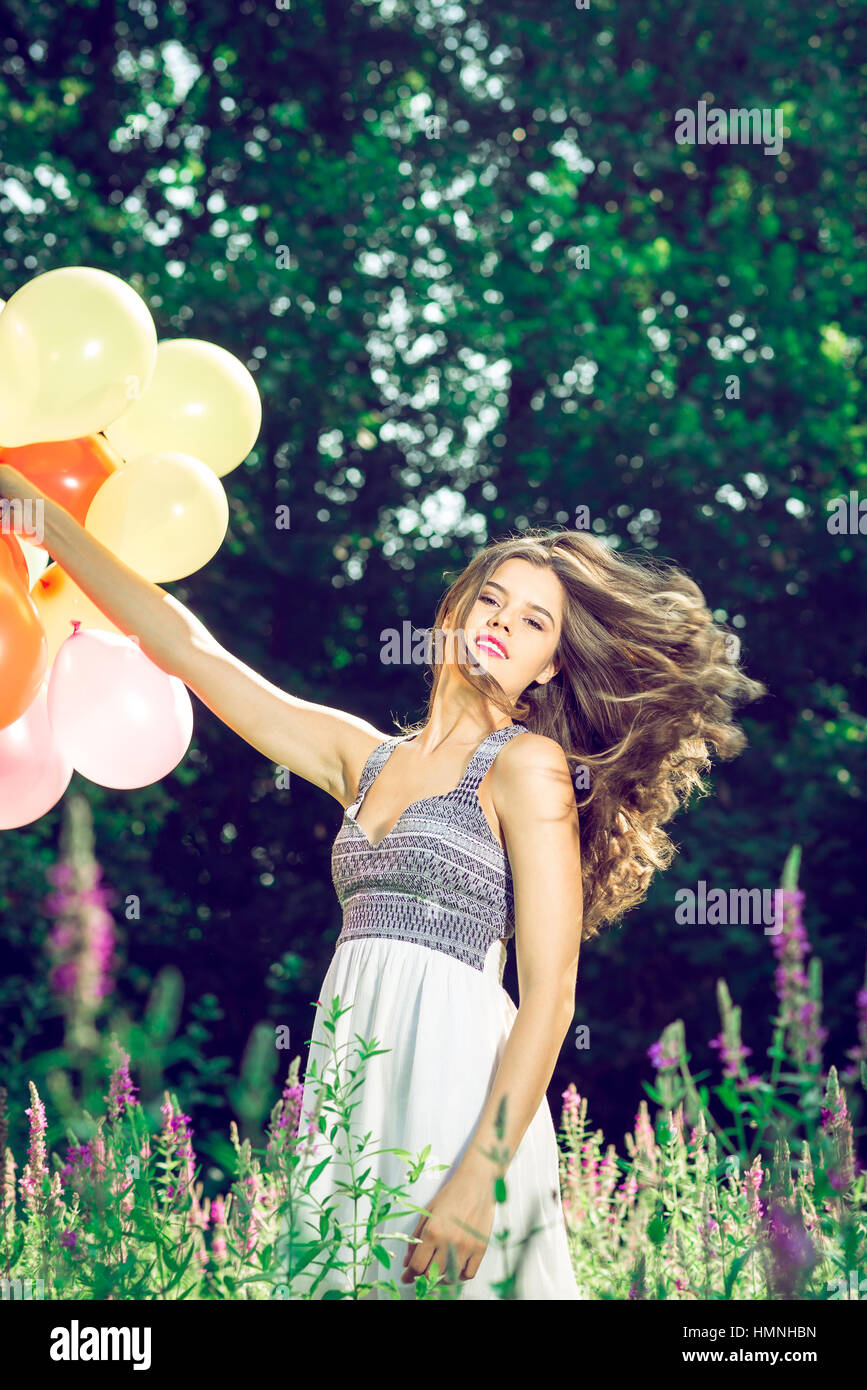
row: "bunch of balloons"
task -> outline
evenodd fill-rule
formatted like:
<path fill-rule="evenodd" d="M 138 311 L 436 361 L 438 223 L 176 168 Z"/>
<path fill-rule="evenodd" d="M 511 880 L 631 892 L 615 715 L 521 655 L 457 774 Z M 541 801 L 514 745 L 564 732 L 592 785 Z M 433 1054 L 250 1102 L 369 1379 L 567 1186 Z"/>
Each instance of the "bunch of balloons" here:
<path fill-rule="evenodd" d="M 127 565 L 156 584 L 185 577 L 205 565 L 221 546 L 229 523 L 228 501 L 220 479 L 246 459 L 261 428 L 261 403 L 253 377 L 239 360 L 216 344 L 194 339 L 159 341 L 144 300 L 120 278 L 89 266 L 53 270 L 32 279 L 0 306 L 0 462 L 18 470 L 44 496 L 58 503 Z M 105 787 L 129 789 L 149 785 L 171 772 L 187 752 L 193 731 L 192 705 L 185 685 L 145 657 L 134 637 L 126 636 L 47 554 L 32 509 L 10 500 L 0 513 L 0 830 L 28 825 L 56 805 L 75 771 Z"/>

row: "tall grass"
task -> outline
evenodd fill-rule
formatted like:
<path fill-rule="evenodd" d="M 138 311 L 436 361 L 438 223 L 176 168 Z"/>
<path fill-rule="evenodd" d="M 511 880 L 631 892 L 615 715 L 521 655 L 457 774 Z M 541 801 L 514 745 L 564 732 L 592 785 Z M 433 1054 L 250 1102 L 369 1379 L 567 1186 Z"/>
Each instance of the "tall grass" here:
<path fill-rule="evenodd" d="M 296 1055 L 264 1127 L 259 1122 L 273 1064 L 274 1035 L 267 1029 L 252 1039 L 234 1095 L 243 1124 L 261 1140 L 241 1139 L 236 1121 L 216 1156 L 223 1191 L 206 1197 L 192 1119 L 160 1081 L 179 1007 L 176 971 L 157 977 L 142 1023 L 117 1013 L 109 1026 L 97 1027 L 111 994 L 116 940 L 95 860 L 86 803 L 73 797 L 48 906 L 57 920 L 47 943 L 51 980 L 65 1018 L 64 1048 L 33 1063 L 46 1080 L 67 1142 L 64 1156 L 52 1149 L 46 1107 L 32 1079 L 28 1083 L 29 1144 L 23 1169 L 8 1144 L 7 1090 L 0 1087 L 0 1152 L 3 1156 L 0 1256 L 3 1295 L 63 1299 L 363 1299 L 374 1291 L 398 1299 L 406 1237 L 391 1230 L 426 1211 L 412 1196 L 419 1178 L 446 1165 L 428 1166 L 430 1146 L 418 1154 L 380 1147 L 375 1137 L 354 1132 L 353 1112 L 369 1058 L 381 1050 L 375 1038 L 337 1049 L 336 1022 L 348 1006 L 333 998 L 324 1017 L 332 1052 L 320 1078 L 312 1065 L 304 1091 Z M 649 1050 L 656 1080 L 646 1088 L 656 1116 L 642 1098 L 622 1156 L 587 1124 L 587 1102 L 571 1084 L 564 1093 L 559 1135 L 563 1207 L 577 1281 L 586 1299 L 814 1299 L 867 1297 L 867 1196 L 846 1089 L 867 1086 L 867 986 L 858 993 L 857 1038 L 846 1069 L 824 1068 L 821 974 L 804 930 L 796 848 L 783 871 L 784 928 L 774 940 L 776 1005 L 767 1076 L 747 1069 L 740 1014 L 723 979 L 718 982 L 720 1079 L 711 1091 L 691 1072 L 682 1021 L 672 1022 Z M 491 1285 L 492 1297 L 512 1299 L 527 1240 L 513 1241 L 506 1222 L 496 1239 L 503 1247 L 508 1276 Z M 459 1295 L 454 1264 L 416 1279 L 415 1298 L 450 1300 Z M 395 1153 L 406 1166 L 406 1182 L 390 1187 L 374 1176 L 376 1154 Z M 494 1152 L 490 1180 L 508 1218 L 509 1171 Z M 320 1177 L 333 1161 L 335 1138 L 349 1160 L 321 1197 Z M 131 1076 L 131 1054 L 147 1085 L 144 1105 Z M 302 1097 L 314 1092 L 314 1107 L 302 1115 Z"/>

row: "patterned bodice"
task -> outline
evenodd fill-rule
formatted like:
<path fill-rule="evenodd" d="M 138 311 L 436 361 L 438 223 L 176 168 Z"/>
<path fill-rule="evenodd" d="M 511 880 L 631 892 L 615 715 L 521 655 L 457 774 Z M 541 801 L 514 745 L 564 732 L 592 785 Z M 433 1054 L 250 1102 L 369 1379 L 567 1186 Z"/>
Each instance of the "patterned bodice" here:
<path fill-rule="evenodd" d="M 491 733 L 477 748 L 458 787 L 443 795 L 420 799 L 407 807 L 389 833 L 374 847 L 354 819 L 367 791 L 396 746 L 410 737 L 391 736 L 373 750 L 361 774 L 358 799 L 347 808 L 332 850 L 332 879 L 343 913 L 343 925 L 336 946 L 360 937 L 382 937 L 419 943 L 452 956 L 482 972 L 488 950 L 498 938 L 508 940 L 514 933 L 514 908 L 511 872 L 507 856 L 493 835 L 476 792 L 499 750 L 513 737 L 528 731 L 524 725 L 514 724 Z"/>

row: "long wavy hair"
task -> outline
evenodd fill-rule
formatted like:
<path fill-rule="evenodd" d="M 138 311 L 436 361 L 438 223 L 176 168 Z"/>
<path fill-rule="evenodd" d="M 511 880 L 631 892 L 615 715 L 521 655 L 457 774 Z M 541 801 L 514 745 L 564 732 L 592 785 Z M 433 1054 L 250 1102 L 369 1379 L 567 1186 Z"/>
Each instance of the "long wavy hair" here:
<path fill-rule="evenodd" d="M 597 537 L 582 531 L 539 529 L 489 545 L 474 557 L 447 590 L 435 617 L 434 633 L 440 633 L 447 617 L 461 633 L 483 587 L 501 564 L 513 557 L 553 569 L 564 589 L 562 634 L 555 656 L 561 666 L 547 685 L 530 684 L 513 705 L 495 678 L 479 666 L 460 665 L 462 676 L 508 718 L 558 742 L 570 765 L 579 817 L 584 902 L 582 940 L 593 937 L 644 899 L 654 872 L 668 867 L 678 850 L 662 827 L 693 795 L 709 793 L 701 775 L 710 768 L 709 748 L 721 759 L 734 758 L 746 745 L 745 733 L 732 720 L 733 707 L 766 694 L 768 689 L 738 668 L 739 639 L 727 626 L 714 620 L 698 585 L 675 565 L 641 551 L 621 555 Z M 442 669 L 437 656 L 431 658 L 432 681 L 425 720 L 402 726 L 404 734 L 419 732 L 429 720 Z"/>

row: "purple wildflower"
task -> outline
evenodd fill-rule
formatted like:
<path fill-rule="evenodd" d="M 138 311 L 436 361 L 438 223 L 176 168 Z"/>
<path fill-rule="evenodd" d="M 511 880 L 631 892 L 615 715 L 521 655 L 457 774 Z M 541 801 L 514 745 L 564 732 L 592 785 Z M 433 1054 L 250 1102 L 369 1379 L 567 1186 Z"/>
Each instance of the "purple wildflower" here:
<path fill-rule="evenodd" d="M 67 1146 L 66 1162 L 61 1171 L 61 1179 L 68 1184 L 80 1178 L 86 1170 L 90 1169 L 93 1159 L 91 1146 L 86 1143 L 80 1146 L 72 1145 Z"/>
<path fill-rule="evenodd" d="M 829 1034 L 818 1022 L 818 1004 L 809 997 L 809 979 L 804 966 L 805 958 L 811 951 L 801 912 L 805 896 L 802 890 L 777 889 L 783 909 L 783 929 L 770 939 L 778 963 L 774 975 L 775 987 L 780 1004 L 780 1020 L 787 1030 L 793 1054 L 807 1065 L 821 1065 L 821 1049 Z"/>
<path fill-rule="evenodd" d="M 647 1049 L 647 1053 L 656 1069 L 662 1071 L 668 1070 L 678 1067 L 678 1055 L 671 1056 L 664 1053 L 662 1043 L 658 1040 Z"/>
<path fill-rule="evenodd" d="M 744 1196 L 748 1198 L 750 1212 L 753 1217 L 760 1219 L 763 1215 L 763 1210 L 759 1195 L 764 1176 L 760 1156 L 757 1155 L 750 1167 L 744 1175 L 742 1189 Z"/>
<path fill-rule="evenodd" d="M 35 1213 L 39 1205 L 39 1199 L 43 1194 L 43 1181 L 47 1174 L 45 1136 L 47 1124 L 44 1105 L 41 1101 L 33 1081 L 29 1083 L 31 1106 L 24 1111 L 30 1118 L 30 1129 L 29 1162 L 25 1167 L 19 1185 L 25 1204 L 31 1212 Z"/>
<path fill-rule="evenodd" d="M 821 1123 L 823 1132 L 832 1147 L 835 1158 L 835 1166 L 829 1170 L 829 1181 L 836 1191 L 845 1191 L 855 1179 L 854 1135 L 844 1090 L 840 1087 L 836 1069 L 831 1066 L 826 1087 L 825 1103 L 821 1109 Z"/>
<path fill-rule="evenodd" d="M 59 887 L 70 887 L 74 881 L 74 872 L 72 866 L 65 862 L 60 862 L 49 867 L 46 871 L 46 877 L 55 885 Z"/>
<path fill-rule="evenodd" d="M 770 1211 L 766 1233 L 773 1267 L 772 1283 L 778 1296 L 791 1297 L 796 1296 L 803 1271 L 812 1267 L 817 1261 L 816 1250 L 797 1212 L 788 1210 L 778 1205 L 773 1205 Z"/>
<path fill-rule="evenodd" d="M 845 1072 L 841 1073 L 842 1080 L 847 1083 L 854 1084 L 858 1078 L 860 1061 L 867 1061 L 867 985 L 856 993 L 856 1027 L 858 1042 L 855 1046 L 847 1050 L 846 1056 L 851 1060 L 852 1064 Z"/>
<path fill-rule="evenodd" d="M 724 1077 L 736 1079 L 740 1073 L 742 1062 L 752 1053 L 752 1049 L 740 1042 L 725 1036 L 725 1030 L 722 1030 L 718 1035 L 709 1041 L 709 1047 L 713 1049 L 719 1049 L 721 1058 L 724 1064 Z"/>
<path fill-rule="evenodd" d="M 656 1149 L 655 1138 L 647 1107 L 646 1101 L 642 1099 L 635 1117 L 634 1128 L 634 1134 L 637 1151 L 644 1153 L 650 1161 L 650 1166 L 655 1168 L 656 1158 Z"/>
<path fill-rule="evenodd" d="M 123 1117 L 126 1110 L 136 1103 L 134 1093 L 138 1088 L 132 1083 L 129 1071 L 129 1055 L 118 1047 L 118 1059 L 111 1075 L 108 1095 L 104 1097 L 110 1119 L 120 1121 Z"/>
<path fill-rule="evenodd" d="M 570 1083 L 566 1090 L 562 1094 L 563 1105 L 561 1123 L 564 1128 L 577 1128 L 580 1122 L 580 1116 L 581 1098 L 574 1083 Z"/>
<path fill-rule="evenodd" d="M 213 1230 L 211 1249 L 215 1262 L 219 1265 L 225 1261 L 227 1253 L 226 1237 L 227 1233 L 227 1223 L 225 1203 L 222 1197 L 218 1196 L 214 1198 L 210 1205 L 210 1217 Z"/>
<path fill-rule="evenodd" d="M 258 1240 L 258 1222 L 256 1212 L 256 1200 L 261 1194 L 259 1176 L 256 1172 L 241 1180 L 240 1206 L 243 1214 L 241 1219 L 246 1221 L 246 1228 L 245 1253 L 250 1254 L 256 1247 Z"/>
<path fill-rule="evenodd" d="M 298 1124 L 301 1114 L 301 1107 L 303 1096 L 303 1085 L 297 1084 L 293 1086 L 284 1088 L 281 1099 L 282 1103 L 281 1112 L 278 1118 L 277 1126 L 279 1130 L 288 1129 L 290 1135 L 294 1136 L 297 1132 Z"/>
<path fill-rule="evenodd" d="M 161 1110 L 163 1117 L 162 1133 L 168 1154 L 173 1153 L 183 1161 L 183 1172 L 187 1189 L 191 1186 L 195 1172 L 195 1155 L 192 1144 L 191 1118 L 179 1111 L 175 1113 L 171 1098 L 165 1093 L 166 1098 Z M 169 1196 L 177 1195 L 173 1185 L 166 1190 Z M 177 1192 L 183 1190 L 179 1185 Z"/>
<path fill-rule="evenodd" d="M 7 1219 L 14 1223 L 15 1219 L 15 1196 L 16 1188 L 15 1171 L 17 1164 L 11 1149 L 5 1147 L 2 1181 L 2 1189 L 3 1205 L 6 1209 Z"/>
<path fill-rule="evenodd" d="M 52 964 L 50 986 L 59 995 L 70 1018 L 71 1041 L 92 1041 L 92 1020 L 102 1000 L 114 990 L 113 980 L 115 929 L 106 907 L 112 892 L 100 884 L 101 869 L 86 845 L 77 845 L 66 861 L 51 866 L 46 874 L 57 887 L 43 901 L 44 910 L 56 918 L 46 940 L 46 950 Z"/>

